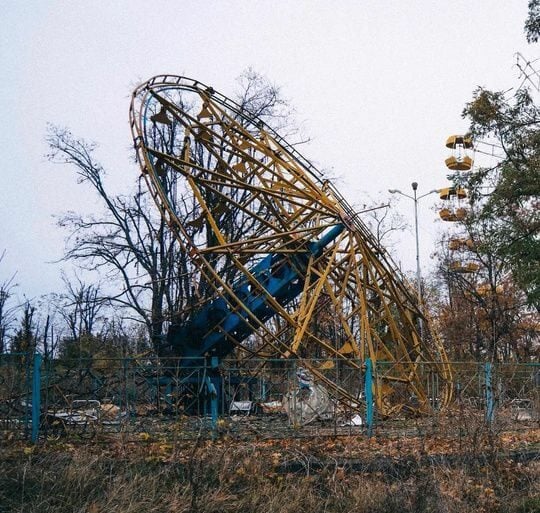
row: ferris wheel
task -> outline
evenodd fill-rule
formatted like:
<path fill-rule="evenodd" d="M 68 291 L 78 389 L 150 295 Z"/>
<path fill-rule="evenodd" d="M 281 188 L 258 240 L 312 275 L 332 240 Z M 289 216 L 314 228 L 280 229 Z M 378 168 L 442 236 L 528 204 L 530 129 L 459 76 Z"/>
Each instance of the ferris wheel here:
<path fill-rule="evenodd" d="M 160 352 L 182 358 L 186 366 L 191 359 L 232 356 L 241 360 L 270 361 L 277 358 L 297 358 L 336 399 L 354 404 L 359 396 L 339 384 L 335 374 L 341 369 L 360 370 L 369 357 L 375 368 L 374 394 L 379 412 L 387 414 L 403 410 L 428 410 L 433 404 L 427 381 L 435 376 L 439 384 L 438 405 L 445 405 L 451 398 L 451 370 L 440 341 L 415 294 L 357 214 L 334 187 L 313 165 L 261 120 L 210 87 L 186 77 L 165 75 L 152 78 L 134 91 L 129 115 L 137 156 L 150 193 L 185 256 L 178 279 L 184 280 L 186 299 L 180 311 L 171 313 L 171 328 Z"/>

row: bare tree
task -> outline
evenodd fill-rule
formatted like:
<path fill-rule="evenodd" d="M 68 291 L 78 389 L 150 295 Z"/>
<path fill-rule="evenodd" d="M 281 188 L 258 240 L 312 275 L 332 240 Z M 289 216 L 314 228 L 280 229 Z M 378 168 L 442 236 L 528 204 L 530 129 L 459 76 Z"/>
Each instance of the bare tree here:
<path fill-rule="evenodd" d="M 16 319 L 16 312 L 18 308 L 18 305 L 14 305 L 10 302 L 13 296 L 13 291 L 16 286 L 14 281 L 15 279 L 15 274 L 0 283 L 0 355 L 7 351 L 7 343 L 10 331 L 13 326 Z M 5 256 L 5 250 L 0 255 L 0 264 Z"/>
<path fill-rule="evenodd" d="M 380 247 L 384 247 L 388 249 L 392 249 L 396 243 L 393 236 L 408 229 L 409 225 L 405 219 L 396 209 L 392 207 L 393 198 L 382 198 L 374 200 L 367 195 L 367 201 L 362 204 L 361 208 L 357 206 L 358 210 L 362 212 L 362 218 L 371 231 Z"/>
<path fill-rule="evenodd" d="M 273 84 L 266 78 L 250 67 L 240 74 L 237 78 L 238 88 L 235 99 L 243 111 L 247 112 L 249 117 L 257 117 L 268 123 L 273 129 L 277 131 L 283 136 L 287 138 L 296 138 L 299 134 L 300 130 L 297 122 L 294 118 L 294 110 L 291 106 L 290 102 L 284 97 L 280 87 Z M 306 142 L 305 138 L 301 141 L 297 141 L 295 144 Z"/>
<path fill-rule="evenodd" d="M 173 300 L 170 288 L 173 284 L 167 281 L 175 264 L 175 249 L 173 240 L 167 233 L 162 219 L 154 213 L 153 206 L 149 204 L 147 195 L 139 190 L 133 196 L 120 196 L 110 195 L 105 184 L 105 171 L 94 155 L 96 145 L 77 139 L 67 130 L 50 126 L 47 141 L 51 150 L 49 157 L 54 161 L 73 165 L 81 183 L 90 185 L 97 194 L 105 209 L 103 214 L 84 216 L 71 211 L 60 218 L 58 224 L 68 231 L 67 250 L 64 259 L 73 261 L 82 268 L 101 272 L 114 282 L 114 289 L 107 294 L 107 299 L 114 305 L 128 308 L 132 313 L 132 318 L 144 322 L 152 339 L 162 336 L 165 319 L 165 305 L 167 300 Z"/>
<path fill-rule="evenodd" d="M 82 268 L 97 271 L 106 277 L 110 290 L 102 291 L 101 299 L 106 299 L 112 306 L 125 308 L 124 318 L 144 323 L 154 347 L 158 348 L 169 322 L 178 315 L 189 310 L 197 296 L 204 295 L 204 283 L 193 283 L 192 261 L 180 248 L 146 193 L 139 185 L 131 195 L 111 195 L 107 189 L 104 169 L 95 157 L 96 145 L 75 137 L 69 130 L 50 125 L 48 131 L 47 140 L 50 150 L 48 157 L 51 161 L 70 165 L 75 169 L 80 183 L 90 186 L 97 195 L 105 209 L 101 215 L 83 215 L 73 212 L 65 213 L 57 223 L 68 231 L 67 248 L 64 259 L 72 261 Z M 241 90 L 238 100 L 243 109 L 262 118 L 266 121 L 285 126 L 287 122 L 287 103 L 282 99 L 278 89 L 252 70 L 248 70 L 239 79 Z M 174 197 L 178 208 L 194 232 L 202 229 L 198 222 L 202 214 L 192 198 L 176 193 Z M 161 148 L 165 154 L 180 150 L 169 146 L 177 144 L 175 137 L 167 137 L 156 125 L 154 135 L 156 148 Z M 229 211 L 222 214 L 221 222 L 230 224 L 230 230 L 249 230 L 241 216 Z M 166 191 L 177 190 L 177 174 L 163 172 L 163 186 Z M 207 204 L 212 205 L 213 198 L 207 198 Z M 194 154 L 194 158 L 205 158 Z"/>
<path fill-rule="evenodd" d="M 102 296 L 100 284 L 86 284 L 77 276 L 71 281 L 65 273 L 62 277 L 66 290 L 64 293 L 56 295 L 55 300 L 57 311 L 65 322 L 68 328 L 70 337 L 74 340 L 78 339 L 83 335 L 90 335 L 94 334 L 99 315 L 105 305 L 105 301 Z"/>

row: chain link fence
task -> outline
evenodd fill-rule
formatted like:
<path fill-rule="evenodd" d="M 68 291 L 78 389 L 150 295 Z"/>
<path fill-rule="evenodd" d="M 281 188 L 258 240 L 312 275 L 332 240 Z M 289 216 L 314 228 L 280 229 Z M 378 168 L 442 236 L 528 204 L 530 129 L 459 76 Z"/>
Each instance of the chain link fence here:
<path fill-rule="evenodd" d="M 60 439 L 108 439 L 121 436 L 125 440 L 142 440 L 151 438 L 178 439 L 227 436 L 242 439 L 259 438 L 334 436 L 369 436 L 374 433 L 399 436 L 411 436 L 428 433 L 467 436 L 482 429 L 499 430 L 529 429 L 539 424 L 540 364 L 508 363 L 501 364 L 452 362 L 451 402 L 444 408 L 441 403 L 443 384 L 447 395 L 449 383 L 442 384 L 437 374 L 429 371 L 437 361 L 426 365 L 425 372 L 420 369 L 428 395 L 429 407 L 424 415 L 413 414 L 405 408 L 383 417 L 377 410 L 377 395 L 383 388 L 374 387 L 374 382 L 390 370 L 394 364 L 367 362 L 354 368 L 338 364 L 326 371 L 329 379 L 356 400 L 343 403 L 335 398 L 331 390 L 319 383 L 304 369 L 300 360 L 261 360 L 233 361 L 201 360 L 193 361 L 151 358 L 43 360 L 41 355 L 0 355 L 0 431 L 3 440 L 29 439 L 33 441 Z M 318 362 L 310 360 L 310 366 L 322 368 Z M 411 395 L 406 402 L 413 404 L 416 398 Z"/>

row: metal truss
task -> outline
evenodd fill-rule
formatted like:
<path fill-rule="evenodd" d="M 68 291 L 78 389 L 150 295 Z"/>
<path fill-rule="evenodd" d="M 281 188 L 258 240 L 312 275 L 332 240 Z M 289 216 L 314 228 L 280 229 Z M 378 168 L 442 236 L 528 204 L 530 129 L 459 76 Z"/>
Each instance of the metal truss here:
<path fill-rule="evenodd" d="M 130 111 L 131 128 L 140 165 L 149 190 L 190 264 L 184 275 L 191 285 L 191 302 L 185 311 L 171 314 L 176 320 L 163 351 L 180 357 L 235 356 L 241 361 L 256 358 L 295 358 L 306 361 L 304 366 L 341 402 L 358 406 L 361 394 L 340 387 L 337 376 L 342 369 L 359 369 L 368 357 L 375 364 L 374 395 L 378 411 L 386 416 L 403 410 L 428 411 L 436 403 L 438 409 L 449 402 L 452 392 L 451 370 L 442 345 L 416 295 L 357 214 L 329 181 L 289 144 L 261 120 L 251 115 L 246 109 L 200 82 L 182 77 L 165 75 L 152 78 L 134 90 Z M 440 384 L 436 402 L 426 386 L 426 372 Z"/>

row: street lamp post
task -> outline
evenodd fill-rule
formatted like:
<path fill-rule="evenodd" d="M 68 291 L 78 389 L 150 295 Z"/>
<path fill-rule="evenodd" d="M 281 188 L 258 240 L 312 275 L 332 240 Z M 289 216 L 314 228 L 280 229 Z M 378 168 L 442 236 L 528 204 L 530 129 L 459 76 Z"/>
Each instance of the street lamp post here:
<path fill-rule="evenodd" d="M 420 302 L 422 301 L 421 280 L 420 258 L 419 255 L 419 244 L 418 221 L 418 200 L 417 195 L 418 183 L 413 181 L 412 186 L 414 197 L 414 206 L 415 228 L 416 252 L 416 267 L 417 289 L 418 297 Z"/>
<path fill-rule="evenodd" d="M 422 296 L 421 273 L 419 249 L 418 215 L 418 201 L 426 196 L 439 191 L 435 189 L 417 197 L 418 182 L 413 182 L 412 184 L 413 196 L 406 194 L 399 190 L 395 189 L 391 189 L 387 190 L 392 194 L 399 194 L 413 200 L 414 204 L 415 235 L 416 249 L 416 272 L 417 290 L 418 300 L 421 305 L 422 301 Z M 421 320 L 419 324 L 421 339 L 423 336 L 423 328 Z"/>

